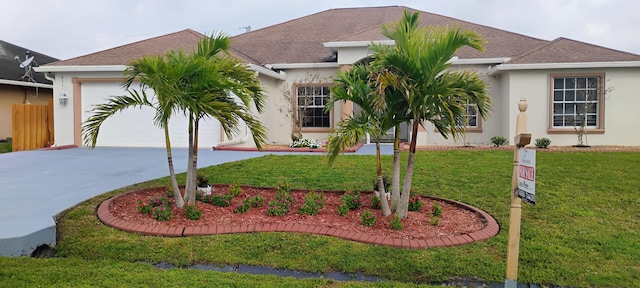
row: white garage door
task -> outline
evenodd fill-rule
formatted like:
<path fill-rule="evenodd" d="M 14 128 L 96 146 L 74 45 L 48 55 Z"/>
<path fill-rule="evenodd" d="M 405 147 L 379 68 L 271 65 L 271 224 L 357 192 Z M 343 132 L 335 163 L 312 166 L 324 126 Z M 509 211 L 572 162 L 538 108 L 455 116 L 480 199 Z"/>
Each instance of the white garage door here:
<path fill-rule="evenodd" d="M 107 119 L 101 126 L 96 146 L 109 147 L 165 147 L 164 134 L 163 129 L 154 126 L 153 122 L 155 110 L 149 107 L 140 108 L 130 108 Z M 116 95 L 124 95 L 125 91 L 121 88 L 119 83 L 82 83 L 81 87 L 82 103 L 82 122 L 86 121 L 92 114 L 90 111 L 95 104 L 105 103 L 107 98 Z M 181 114 L 174 114 L 170 121 L 169 128 L 171 143 L 172 147 L 188 147 L 188 122 L 186 117 Z M 199 148 L 210 148 L 220 143 L 220 125 L 217 120 L 209 119 L 200 122 L 199 133 Z M 139 87 L 132 87 L 139 91 Z M 149 89 L 147 93 L 153 93 Z M 148 94 L 149 98 L 154 94 Z"/>

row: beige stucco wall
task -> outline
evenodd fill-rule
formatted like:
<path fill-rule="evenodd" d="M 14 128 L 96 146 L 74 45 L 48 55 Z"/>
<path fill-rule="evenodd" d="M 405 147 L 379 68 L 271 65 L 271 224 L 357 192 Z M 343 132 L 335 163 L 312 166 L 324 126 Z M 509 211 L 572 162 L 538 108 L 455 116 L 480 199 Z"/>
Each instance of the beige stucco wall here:
<path fill-rule="evenodd" d="M 604 68 L 602 69 L 567 69 L 523 71 L 509 71 L 510 85 L 507 89 L 509 101 L 509 134 L 508 138 L 512 144 L 515 134 L 515 120 L 518 112 L 517 105 L 520 98 L 526 98 L 529 104 L 527 112 L 528 118 L 528 130 L 532 135 L 532 145 L 535 139 L 545 137 L 552 141 L 551 146 L 567 146 L 577 144 L 577 134 L 572 131 L 566 134 L 549 133 L 549 104 L 550 74 L 605 73 L 605 90 L 612 90 L 606 93 L 604 107 L 604 126 L 605 132 L 601 134 L 588 134 L 586 139 L 588 145 L 612 145 L 635 146 L 640 145 L 640 134 L 633 128 L 635 123 L 640 123 L 640 114 L 637 109 L 640 105 L 640 82 L 638 76 L 640 72 L 640 68 Z"/>
<path fill-rule="evenodd" d="M 260 118 L 267 128 L 268 138 L 267 143 L 275 145 L 287 145 L 291 144 L 291 134 L 293 126 L 291 115 L 294 92 L 294 86 L 300 84 L 327 83 L 331 83 L 336 74 L 337 68 L 313 68 L 309 69 L 288 69 L 284 71 L 287 79 L 283 81 L 265 77 L 260 78 L 262 84 L 268 97 L 268 104 L 265 110 L 260 116 Z M 308 138 L 316 139 L 323 143 L 327 141 L 328 134 L 328 130 L 320 131 L 312 131 L 303 129 L 302 133 L 303 137 Z M 339 104 L 334 107 L 333 113 L 332 128 L 340 119 L 340 106 Z"/>
<path fill-rule="evenodd" d="M 52 96 L 52 89 L 40 88 L 37 89 L 32 87 L 24 87 L 5 85 L 0 85 L 0 139 L 4 139 L 12 136 L 12 104 L 24 104 L 47 105 Z"/>

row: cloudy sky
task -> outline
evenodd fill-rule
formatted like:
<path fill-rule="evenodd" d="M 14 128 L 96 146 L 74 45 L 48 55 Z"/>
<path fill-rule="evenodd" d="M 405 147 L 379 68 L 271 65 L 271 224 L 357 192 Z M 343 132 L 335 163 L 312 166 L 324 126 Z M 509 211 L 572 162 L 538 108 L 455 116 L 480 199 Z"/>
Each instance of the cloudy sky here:
<path fill-rule="evenodd" d="M 250 26 L 254 30 L 332 8 L 400 5 L 523 34 L 547 40 L 564 37 L 625 51 L 640 54 L 640 24 L 637 14 L 640 9 L 640 1 L 636 0 L 411 0 L 384 1 L 376 0 L 237 0 L 233 1 L 211 0 L 0 0 L 3 11 L 0 21 L 0 39 L 59 59 L 68 59 L 140 40 L 190 28 L 203 33 L 223 31 L 232 36 L 246 31 L 241 27 Z"/>

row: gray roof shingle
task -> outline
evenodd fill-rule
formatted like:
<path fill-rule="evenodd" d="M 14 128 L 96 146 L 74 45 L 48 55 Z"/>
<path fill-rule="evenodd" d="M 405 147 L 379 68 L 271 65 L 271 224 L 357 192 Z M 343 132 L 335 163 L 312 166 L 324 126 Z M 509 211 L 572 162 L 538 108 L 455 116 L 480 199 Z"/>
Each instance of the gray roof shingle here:
<path fill-rule="evenodd" d="M 19 55 L 20 61 L 24 61 L 26 57 L 25 55 L 27 51 L 30 51 L 30 55 L 34 57 L 34 67 L 59 60 L 57 59 L 37 52 L 0 40 L 0 79 L 19 81 L 25 81 L 23 77 L 25 73 L 24 69 L 19 67 L 20 63 L 14 58 Z M 51 84 L 51 81 L 46 80 L 42 74 L 34 71 L 33 73 L 34 80 L 39 83 Z"/>

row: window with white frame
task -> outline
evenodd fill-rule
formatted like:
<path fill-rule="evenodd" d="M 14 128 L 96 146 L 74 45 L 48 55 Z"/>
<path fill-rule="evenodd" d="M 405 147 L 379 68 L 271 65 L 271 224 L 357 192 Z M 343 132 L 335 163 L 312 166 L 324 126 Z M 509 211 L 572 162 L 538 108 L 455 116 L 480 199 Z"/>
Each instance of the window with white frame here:
<path fill-rule="evenodd" d="M 470 103 L 467 101 L 464 105 L 465 109 L 464 113 L 460 117 L 456 119 L 456 125 L 460 127 L 465 127 L 471 129 L 475 129 L 479 128 L 478 113 L 477 105 Z"/>
<path fill-rule="evenodd" d="M 296 100 L 298 115 L 298 119 L 302 124 L 302 128 L 330 128 L 331 123 L 330 120 L 330 113 L 325 113 L 324 108 L 330 98 L 330 90 L 328 85 L 322 85 L 314 86 L 313 84 L 308 86 L 300 86 L 296 87 Z"/>
<path fill-rule="evenodd" d="M 552 76 L 552 107 L 551 124 L 552 128 L 569 128 L 578 127 L 601 128 L 601 105 L 600 100 L 603 89 L 601 82 L 602 76 L 595 75 L 593 76 Z"/>

